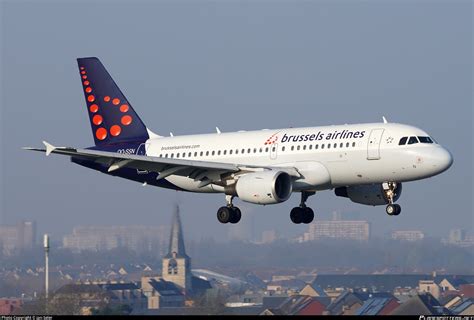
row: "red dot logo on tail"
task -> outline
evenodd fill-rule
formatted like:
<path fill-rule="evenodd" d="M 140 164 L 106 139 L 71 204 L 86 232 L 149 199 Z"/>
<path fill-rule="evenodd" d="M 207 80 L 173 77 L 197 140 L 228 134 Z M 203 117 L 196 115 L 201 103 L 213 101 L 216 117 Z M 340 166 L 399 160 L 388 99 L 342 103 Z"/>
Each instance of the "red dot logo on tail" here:
<path fill-rule="evenodd" d="M 94 113 L 98 112 L 99 108 L 97 104 L 92 104 L 89 109 L 90 111 L 90 112 Z"/>
<path fill-rule="evenodd" d="M 114 105 L 118 105 L 120 102 L 121 101 L 117 98 L 114 98 L 112 101 L 112 102 Z"/>
<path fill-rule="evenodd" d="M 120 135 L 121 131 L 121 127 L 118 125 L 113 125 L 110 129 L 110 134 L 115 137 L 116 136 Z"/>
<path fill-rule="evenodd" d="M 90 102 L 94 102 L 95 100 L 95 96 L 93 95 L 89 95 L 87 98 L 88 101 Z"/>
<path fill-rule="evenodd" d="M 121 118 L 121 123 L 126 126 L 130 125 L 132 122 L 132 117 L 128 115 L 126 115 Z"/>
<path fill-rule="evenodd" d="M 111 100 L 110 96 L 105 96 L 104 99 L 105 102 L 109 102 Z"/>
<path fill-rule="evenodd" d="M 120 107 L 120 111 L 123 113 L 125 113 L 129 110 L 129 106 L 125 104 L 122 104 Z"/>
<path fill-rule="evenodd" d="M 94 124 L 98 126 L 98 125 L 102 124 L 103 120 L 103 117 L 100 115 L 94 115 L 93 119 L 92 120 Z"/>
<path fill-rule="evenodd" d="M 107 136 L 107 130 L 105 128 L 101 127 L 96 130 L 96 138 L 99 140 L 104 140 Z"/>

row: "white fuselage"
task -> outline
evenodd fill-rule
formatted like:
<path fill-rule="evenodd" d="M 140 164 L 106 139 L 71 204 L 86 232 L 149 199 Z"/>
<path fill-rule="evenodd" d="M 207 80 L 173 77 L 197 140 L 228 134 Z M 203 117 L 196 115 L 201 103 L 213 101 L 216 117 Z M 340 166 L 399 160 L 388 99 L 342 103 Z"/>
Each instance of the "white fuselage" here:
<path fill-rule="evenodd" d="M 380 183 L 388 181 L 404 182 L 426 178 L 441 173 L 451 165 L 452 158 L 449 152 L 437 143 L 417 143 L 398 145 L 401 137 L 430 137 L 427 133 L 415 127 L 396 123 L 373 123 L 345 125 L 252 131 L 241 131 L 237 132 L 150 138 L 145 144 L 146 154 L 150 156 L 215 162 L 264 167 L 294 167 L 305 177 L 296 181 L 293 187 L 293 191 L 332 189 L 339 186 L 345 186 Z M 185 190 L 195 192 L 224 192 L 223 187 L 212 184 L 202 188 L 198 187 L 199 182 L 183 176 L 172 175 L 166 178 L 171 183 Z"/>

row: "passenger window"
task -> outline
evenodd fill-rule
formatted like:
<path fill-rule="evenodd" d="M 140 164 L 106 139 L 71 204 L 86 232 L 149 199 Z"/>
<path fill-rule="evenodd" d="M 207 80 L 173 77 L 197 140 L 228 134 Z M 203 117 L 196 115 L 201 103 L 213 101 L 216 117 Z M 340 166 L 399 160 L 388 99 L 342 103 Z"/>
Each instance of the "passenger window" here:
<path fill-rule="evenodd" d="M 309 145 L 309 150 L 312 150 L 313 145 Z"/>
<path fill-rule="evenodd" d="M 282 152 L 286 151 L 285 150 L 285 146 L 282 147 Z"/>
<path fill-rule="evenodd" d="M 418 143 L 418 141 L 416 137 L 415 136 L 411 136 L 413 137 L 410 137 L 408 143 L 409 145 L 412 144 Z"/>
<path fill-rule="evenodd" d="M 191 157 L 192 155 L 192 153 L 190 151 L 188 154 L 188 157 Z"/>
<path fill-rule="evenodd" d="M 348 148 L 350 144 L 348 141 L 346 144 L 346 148 Z"/>
<path fill-rule="evenodd" d="M 262 147 L 261 149 L 260 147 L 259 152 L 262 153 L 263 151 Z"/>
<path fill-rule="evenodd" d="M 165 158 L 168 158 L 168 154 L 165 154 Z"/>
<path fill-rule="evenodd" d="M 251 149 L 249 147 L 247 150 L 247 153 L 251 153 Z"/>
<path fill-rule="evenodd" d="M 433 142 L 430 137 L 426 137 L 418 136 L 418 138 L 421 144 L 422 143 L 433 143 Z"/>
<path fill-rule="evenodd" d="M 352 147 L 355 147 L 356 145 L 356 143 L 354 141 L 352 144 Z"/>
<path fill-rule="evenodd" d="M 197 157 L 197 152 L 195 152 L 194 155 L 194 157 Z"/>
<path fill-rule="evenodd" d="M 174 154 L 173 152 L 170 156 L 170 158 L 174 158 Z"/>
<path fill-rule="evenodd" d="M 327 148 L 330 149 L 331 148 L 331 144 L 329 143 L 328 142 Z"/>
<path fill-rule="evenodd" d="M 303 145 L 303 150 L 306 150 L 306 145 Z"/>
<path fill-rule="evenodd" d="M 206 151 L 206 156 L 209 156 L 209 151 Z"/>
<path fill-rule="evenodd" d="M 319 145 L 317 143 L 315 146 L 315 149 L 318 149 Z"/>
<path fill-rule="evenodd" d="M 297 148 L 298 152 L 300 150 L 300 146 L 298 144 Z"/>
<path fill-rule="evenodd" d="M 325 145 L 326 144 L 322 144 L 321 147 L 321 149 L 324 149 Z"/>
<path fill-rule="evenodd" d="M 238 154 L 239 153 L 237 148 L 235 151 L 235 154 Z"/>
<path fill-rule="evenodd" d="M 162 154 L 160 154 L 159 157 L 162 157 Z"/>
<path fill-rule="evenodd" d="M 291 146 L 291 151 L 294 151 L 294 146 Z"/>
<path fill-rule="evenodd" d="M 344 147 L 343 146 L 343 143 L 340 143 L 340 148 Z"/>
<path fill-rule="evenodd" d="M 402 137 L 399 142 L 399 145 L 405 145 L 407 141 L 408 137 Z"/>
<path fill-rule="evenodd" d="M 269 150 L 269 148 L 267 146 L 265 149 L 265 152 L 268 152 Z M 274 150 L 274 147 L 273 148 Z"/>
<path fill-rule="evenodd" d="M 220 155 L 221 154 L 221 150 L 218 150 L 217 156 L 218 155 Z"/>
<path fill-rule="evenodd" d="M 334 143 L 334 148 L 337 148 L 337 143 Z"/>
<path fill-rule="evenodd" d="M 201 158 L 203 155 L 203 151 L 201 151 L 200 154 Z"/>
<path fill-rule="evenodd" d="M 275 152 L 276 151 L 276 147 L 274 145 L 272 148 L 272 152 Z"/>
<path fill-rule="evenodd" d="M 214 156 L 215 155 L 215 151 L 213 150 L 212 152 L 212 156 Z"/>
<path fill-rule="evenodd" d="M 256 153 L 257 151 L 257 149 L 255 147 L 253 150 L 253 153 Z"/>

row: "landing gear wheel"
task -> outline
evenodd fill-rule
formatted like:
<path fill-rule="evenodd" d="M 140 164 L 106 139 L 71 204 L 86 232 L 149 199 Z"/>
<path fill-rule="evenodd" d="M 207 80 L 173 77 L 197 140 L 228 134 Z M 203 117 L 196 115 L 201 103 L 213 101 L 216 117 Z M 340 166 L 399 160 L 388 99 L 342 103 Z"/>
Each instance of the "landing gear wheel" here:
<path fill-rule="evenodd" d="M 308 207 L 304 207 L 306 208 L 302 208 L 304 215 L 303 213 L 303 218 L 302 222 L 306 224 L 308 224 L 312 222 L 314 218 L 314 211 L 310 208 Z"/>
<path fill-rule="evenodd" d="M 302 223 L 303 222 L 304 214 L 303 209 L 299 207 L 296 207 L 292 209 L 290 213 L 290 218 L 293 223 L 298 224 Z"/>
<path fill-rule="evenodd" d="M 233 215 L 233 210 L 229 207 L 225 206 L 220 208 L 219 208 L 217 212 L 217 217 L 218 221 L 224 224 L 230 222 L 231 218 Z"/>
<path fill-rule="evenodd" d="M 395 215 L 395 216 L 400 214 L 401 212 L 401 206 L 397 204 L 389 204 L 388 206 L 387 204 L 386 210 L 387 214 L 391 216 Z"/>
<path fill-rule="evenodd" d="M 230 221 L 230 223 L 235 224 L 239 222 L 241 218 L 241 210 L 237 207 L 232 207 L 232 213 Z"/>
<path fill-rule="evenodd" d="M 401 206 L 397 204 L 394 204 L 395 208 L 395 212 L 394 215 L 399 215 L 401 212 Z"/>

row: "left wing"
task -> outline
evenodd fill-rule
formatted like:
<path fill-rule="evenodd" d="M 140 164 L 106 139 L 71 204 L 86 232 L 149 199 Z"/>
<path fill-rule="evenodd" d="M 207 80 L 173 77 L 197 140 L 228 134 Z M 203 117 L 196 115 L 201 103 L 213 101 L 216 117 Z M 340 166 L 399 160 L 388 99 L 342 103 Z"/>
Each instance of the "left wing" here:
<path fill-rule="evenodd" d="M 291 176 L 295 178 L 300 178 L 301 176 L 297 169 L 292 167 L 272 167 L 252 166 L 209 161 L 177 159 L 147 156 L 143 155 L 125 154 L 111 152 L 86 149 L 79 149 L 68 147 L 56 147 L 43 140 L 46 149 L 36 148 L 23 148 L 29 150 L 45 152 L 48 157 L 52 153 L 56 154 L 67 155 L 72 157 L 85 159 L 108 166 L 108 173 L 124 167 L 150 171 L 159 173 L 157 180 L 165 178 L 171 175 L 178 175 L 188 177 L 196 181 L 200 181 L 199 187 L 203 187 L 212 183 L 222 185 L 226 185 L 226 181 L 233 179 L 239 175 L 251 172 L 276 169 L 287 172 Z"/>

